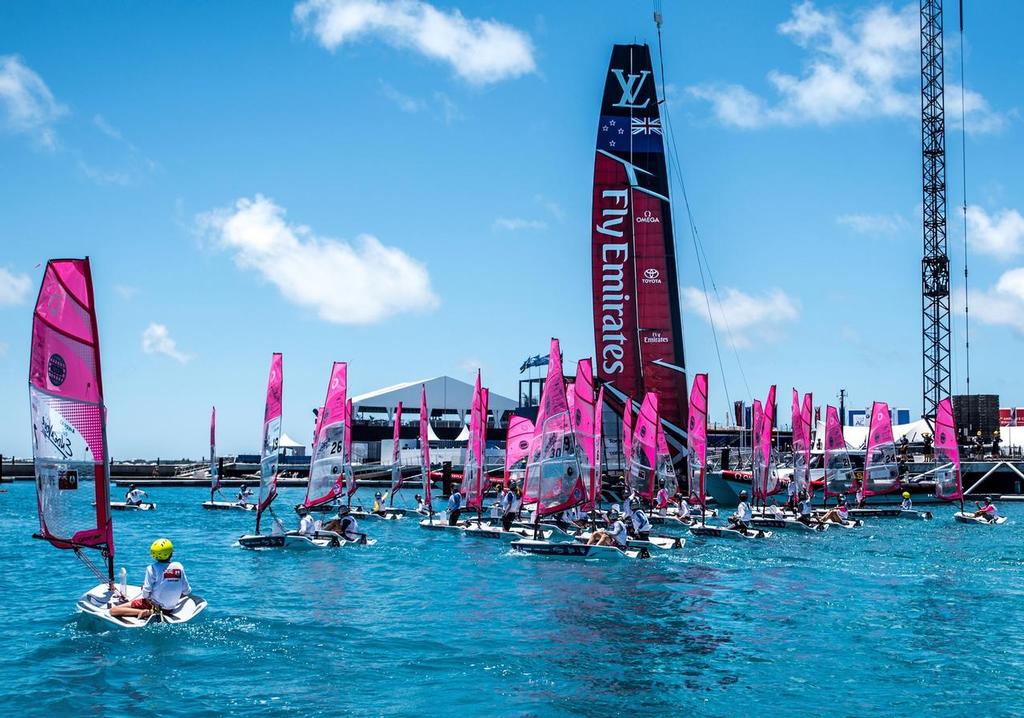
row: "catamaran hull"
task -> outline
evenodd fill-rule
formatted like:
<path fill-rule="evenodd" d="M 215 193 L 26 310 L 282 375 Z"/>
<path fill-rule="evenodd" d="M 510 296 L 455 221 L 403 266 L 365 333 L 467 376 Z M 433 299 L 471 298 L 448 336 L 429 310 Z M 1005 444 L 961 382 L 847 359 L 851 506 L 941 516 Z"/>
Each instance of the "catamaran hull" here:
<path fill-rule="evenodd" d="M 143 511 L 154 510 L 158 507 L 155 503 L 145 502 L 138 504 L 130 504 L 123 502 L 111 502 L 109 507 L 113 510 L 124 511 Z"/>
<path fill-rule="evenodd" d="M 954 520 L 960 523 L 982 525 L 1001 525 L 1007 522 L 1008 517 L 1002 515 L 993 521 L 991 521 L 978 517 L 977 517 L 970 513 L 960 512 L 956 512 L 954 515 Z"/>
<path fill-rule="evenodd" d="M 642 551 L 630 548 L 624 550 L 616 547 L 589 545 L 578 543 L 554 543 L 546 541 L 525 540 L 513 541 L 510 545 L 513 551 L 519 553 L 556 558 L 584 560 L 591 559 L 602 559 L 619 560 L 641 558 Z"/>
<path fill-rule="evenodd" d="M 115 617 L 110 614 L 110 608 L 123 602 L 114 598 L 117 594 L 111 593 L 107 583 L 98 585 L 80 597 L 77 606 L 81 614 L 121 628 L 138 628 L 162 623 L 171 624 L 179 624 L 188 622 L 200 614 L 207 606 L 207 602 L 201 597 L 193 595 L 184 598 L 173 611 L 163 611 L 146 619 L 130 617 Z M 128 585 L 125 592 L 129 601 L 141 597 L 141 587 Z"/>
<path fill-rule="evenodd" d="M 240 504 L 232 502 L 227 502 L 207 501 L 202 503 L 202 508 L 209 510 L 228 510 L 249 511 L 253 511 L 257 508 L 255 504 Z"/>

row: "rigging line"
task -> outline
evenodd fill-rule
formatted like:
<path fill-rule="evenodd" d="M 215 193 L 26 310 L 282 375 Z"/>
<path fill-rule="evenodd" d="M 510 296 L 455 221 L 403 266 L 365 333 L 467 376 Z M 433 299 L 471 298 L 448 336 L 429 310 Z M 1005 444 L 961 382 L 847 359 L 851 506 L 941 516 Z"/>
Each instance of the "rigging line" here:
<path fill-rule="evenodd" d="M 965 74 L 964 21 L 963 0 L 959 0 L 959 7 L 960 83 L 961 115 L 962 202 L 964 255 L 964 312 L 965 334 L 965 364 L 966 394 L 970 396 L 970 348 L 969 315 L 968 270 L 967 188 L 966 157 L 966 143 Z"/>
<path fill-rule="evenodd" d="M 722 377 L 723 386 L 727 401 L 727 408 L 732 406 L 728 385 L 715 324 L 711 308 L 704 271 L 697 245 L 697 238 L 695 222 L 690 207 L 680 169 L 667 101 L 663 48 L 661 30 L 662 20 L 660 0 L 654 0 L 654 18 L 658 32 L 658 54 L 662 83 L 662 98 L 661 102 L 664 106 L 665 129 L 672 146 L 671 156 L 666 157 L 667 162 L 675 171 L 680 182 L 687 211 L 688 221 L 694 241 L 694 248 L 709 320 L 713 336 L 716 354 Z M 672 192 L 668 192 L 669 202 L 673 216 L 677 216 Z M 674 258 L 678 264 L 678 252 Z M 678 285 L 675 289 L 678 298 Z M 668 180 L 671 181 L 671 169 Z M 678 277 L 679 273 L 677 265 L 676 270 Z"/>

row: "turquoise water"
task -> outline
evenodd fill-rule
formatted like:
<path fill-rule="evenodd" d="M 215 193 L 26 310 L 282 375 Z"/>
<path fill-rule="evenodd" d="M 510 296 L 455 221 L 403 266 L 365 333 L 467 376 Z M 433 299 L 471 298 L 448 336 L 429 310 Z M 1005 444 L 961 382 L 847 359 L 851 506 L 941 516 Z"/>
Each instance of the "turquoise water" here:
<path fill-rule="evenodd" d="M 0 703 L 5 715 L 105 715 L 158 716 L 249 715 L 425 715 L 460 710 L 462 715 L 547 716 L 681 715 L 770 716 L 809 710 L 836 715 L 1017 715 L 1024 686 L 1024 561 L 1021 556 L 1024 510 L 1004 506 L 1012 521 L 1001 528 L 954 525 L 943 506 L 934 522 L 877 521 L 857 531 L 780 535 L 766 542 L 689 544 L 677 557 L 632 562 L 576 563 L 510 555 L 503 544 L 423 531 L 411 519 L 365 525 L 380 542 L 374 547 L 305 553 L 245 551 L 232 543 L 252 526 L 253 514 L 203 511 L 201 489 L 153 489 L 158 511 L 115 515 L 118 566 L 128 566 L 130 582 L 139 583 L 151 540 L 163 534 L 173 540 L 196 592 L 210 600 L 209 610 L 192 625 L 131 631 L 106 629 L 74 614 L 74 599 L 97 582 L 71 555 L 29 538 L 36 527 L 33 485 L 20 482 L 0 495 L 0 588 L 6 599 L 0 615 Z M 281 507 L 300 501 L 301 490 L 282 489 Z"/>

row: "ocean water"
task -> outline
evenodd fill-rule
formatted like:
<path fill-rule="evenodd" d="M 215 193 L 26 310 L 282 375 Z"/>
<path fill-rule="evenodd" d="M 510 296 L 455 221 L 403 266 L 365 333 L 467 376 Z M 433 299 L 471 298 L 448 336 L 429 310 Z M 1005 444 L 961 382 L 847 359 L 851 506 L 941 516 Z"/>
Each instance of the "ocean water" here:
<path fill-rule="evenodd" d="M 1024 508 L 1002 507 L 1012 520 L 999 528 L 955 525 L 944 506 L 931 523 L 879 519 L 859 530 L 778 535 L 770 541 L 689 543 L 678 555 L 645 561 L 571 562 L 511 555 L 505 544 L 422 531 L 413 519 L 363 524 L 379 542 L 373 547 L 302 553 L 242 550 L 234 540 L 252 528 L 253 514 L 202 510 L 203 490 L 171 488 L 151 490 L 158 511 L 114 515 L 118 567 L 126 565 L 130 582 L 140 583 L 152 539 L 171 537 L 195 590 L 211 603 L 205 614 L 187 626 L 112 631 L 74 613 L 75 599 L 97 582 L 71 555 L 29 538 L 37 527 L 32 484 L 18 483 L 0 494 L 0 591 L 0 712 L 20 716 L 247 716 L 396 715 L 593 716 L 636 715 L 769 716 L 808 712 L 832 716 L 1017 715 L 1024 696 Z M 301 499 L 301 490 L 281 489 L 281 514 Z"/>

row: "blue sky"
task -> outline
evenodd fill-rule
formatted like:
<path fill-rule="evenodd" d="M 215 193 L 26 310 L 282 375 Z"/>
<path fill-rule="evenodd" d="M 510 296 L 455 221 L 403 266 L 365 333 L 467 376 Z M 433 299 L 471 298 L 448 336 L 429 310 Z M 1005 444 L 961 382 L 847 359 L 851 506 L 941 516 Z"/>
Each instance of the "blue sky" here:
<path fill-rule="evenodd" d="M 333 360 L 348 360 L 355 392 L 444 373 L 469 379 L 478 364 L 494 390 L 514 397 L 519 363 L 558 336 L 568 360 L 593 354 L 589 259 L 591 183 L 597 111 L 612 43 L 656 40 L 648 3 L 420 2 L 318 0 L 308 3 L 133 4 L 102 7 L 52 2 L 11 2 L 0 5 L 0 391 L 0 452 L 24 455 L 31 451 L 26 384 L 31 305 L 47 257 L 91 255 L 100 314 L 111 451 L 116 457 L 203 454 L 210 404 L 217 404 L 222 451 L 252 450 L 258 443 L 265 380 L 271 351 L 285 354 L 285 431 L 304 438 Z M 669 107 L 689 196 L 721 298 L 735 348 L 720 325 L 725 377 L 719 372 L 689 234 L 677 220 L 685 340 L 689 369 L 710 371 L 712 415 L 723 418 L 727 400 L 765 395 L 769 383 L 811 391 L 822 404 L 845 386 L 855 407 L 879 398 L 920 411 L 920 185 L 916 5 L 821 2 L 674 3 L 663 11 Z M 1024 19 L 1020 4 L 991 2 L 967 8 L 968 188 L 972 306 L 972 389 L 1001 394 L 1004 406 L 1024 402 L 1015 360 L 1024 326 L 1024 201 L 1020 199 L 1022 60 L 1014 30 Z M 959 99 L 959 56 L 954 15 L 948 15 L 946 45 L 951 248 L 957 277 L 963 268 Z M 954 371 L 962 388 L 964 351 L 958 345 Z"/>

